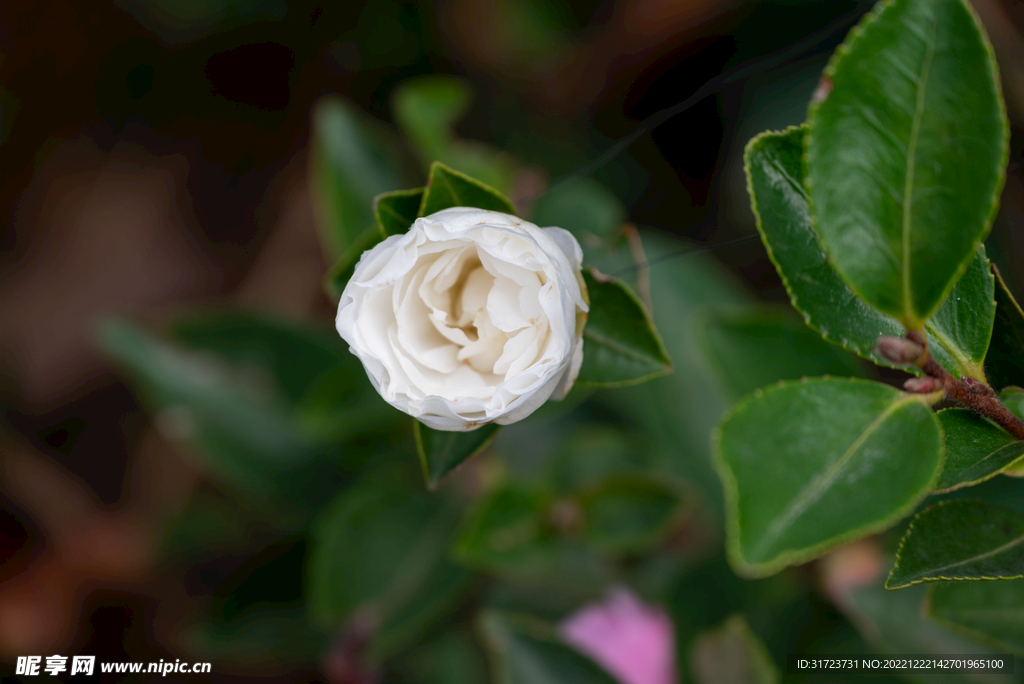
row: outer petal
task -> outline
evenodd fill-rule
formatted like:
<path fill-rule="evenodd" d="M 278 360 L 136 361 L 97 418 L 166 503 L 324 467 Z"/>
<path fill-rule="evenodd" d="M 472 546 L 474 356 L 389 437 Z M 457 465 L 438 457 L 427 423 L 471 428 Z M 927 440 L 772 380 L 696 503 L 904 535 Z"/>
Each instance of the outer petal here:
<path fill-rule="evenodd" d="M 554 389 L 551 398 L 557 400 L 563 400 L 575 383 L 582 365 L 583 355 L 583 341 L 581 338 L 577 343 L 569 366 L 559 379 L 558 383 Z"/>

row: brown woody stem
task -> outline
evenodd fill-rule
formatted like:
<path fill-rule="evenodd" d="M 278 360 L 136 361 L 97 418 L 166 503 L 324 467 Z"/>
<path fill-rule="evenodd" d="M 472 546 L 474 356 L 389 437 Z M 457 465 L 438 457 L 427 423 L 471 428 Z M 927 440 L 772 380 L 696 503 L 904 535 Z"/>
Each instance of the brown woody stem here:
<path fill-rule="evenodd" d="M 908 391 L 927 392 L 942 388 L 945 398 L 953 400 L 996 423 L 1019 440 L 1024 440 L 1024 422 L 1003 405 L 993 389 L 983 383 L 972 378 L 955 378 L 930 356 L 927 350 L 927 339 L 922 331 L 909 331 L 905 338 L 913 344 L 908 346 L 906 342 L 897 338 L 881 338 L 875 351 L 897 363 L 915 362 L 926 374 L 926 378 L 913 378 L 907 381 L 905 387 Z M 918 358 L 911 360 L 918 344 L 923 353 Z"/>

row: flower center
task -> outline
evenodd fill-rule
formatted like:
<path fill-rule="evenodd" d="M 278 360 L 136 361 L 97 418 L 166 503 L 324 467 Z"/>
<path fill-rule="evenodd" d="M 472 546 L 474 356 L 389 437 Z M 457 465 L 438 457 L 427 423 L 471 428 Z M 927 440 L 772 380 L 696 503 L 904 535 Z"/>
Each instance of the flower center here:
<path fill-rule="evenodd" d="M 547 279 L 543 273 L 495 259 L 474 245 L 465 245 L 442 251 L 414 277 L 415 286 L 434 331 L 440 335 L 439 343 L 457 364 L 466 365 L 481 374 L 503 376 L 520 371 L 537 360 L 548 331 L 547 319 L 541 307 L 539 294 Z M 441 351 L 439 347 L 433 347 L 431 354 Z"/>

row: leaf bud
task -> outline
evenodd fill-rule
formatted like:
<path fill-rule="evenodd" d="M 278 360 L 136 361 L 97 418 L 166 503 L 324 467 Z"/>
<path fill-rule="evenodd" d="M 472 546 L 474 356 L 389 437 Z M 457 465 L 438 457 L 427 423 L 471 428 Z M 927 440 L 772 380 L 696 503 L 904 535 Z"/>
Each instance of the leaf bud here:
<path fill-rule="evenodd" d="M 926 359 L 926 352 L 924 347 L 916 342 L 904 338 L 883 336 L 878 339 L 875 348 L 875 353 L 887 360 L 897 364 L 905 364 L 922 365 Z"/>

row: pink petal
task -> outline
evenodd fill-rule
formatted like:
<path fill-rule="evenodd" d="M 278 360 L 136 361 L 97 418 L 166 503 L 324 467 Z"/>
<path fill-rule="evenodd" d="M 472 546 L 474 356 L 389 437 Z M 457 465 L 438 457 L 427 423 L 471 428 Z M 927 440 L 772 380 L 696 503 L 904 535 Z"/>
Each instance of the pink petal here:
<path fill-rule="evenodd" d="M 676 679 L 674 628 L 668 616 L 658 608 L 645 605 L 626 588 L 617 588 L 611 592 L 604 602 L 586 606 L 565 619 L 559 626 L 560 635 L 569 644 L 601 665 L 622 684 L 675 684 Z"/>

